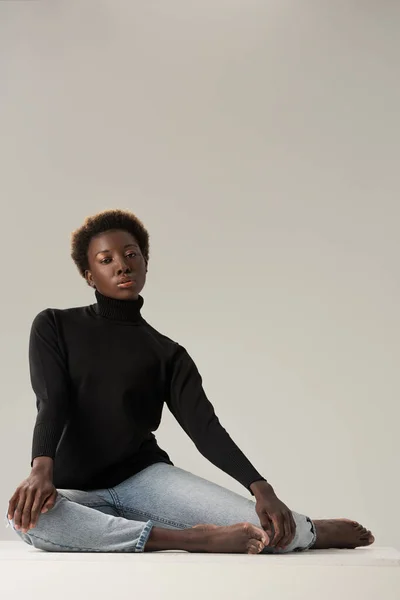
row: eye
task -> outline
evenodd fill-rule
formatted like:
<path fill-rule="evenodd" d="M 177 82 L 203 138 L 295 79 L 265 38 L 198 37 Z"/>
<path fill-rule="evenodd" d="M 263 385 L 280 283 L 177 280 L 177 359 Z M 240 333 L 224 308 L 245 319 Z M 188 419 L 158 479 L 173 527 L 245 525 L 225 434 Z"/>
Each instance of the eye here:
<path fill-rule="evenodd" d="M 104 261 L 108 261 L 112 259 L 108 257 L 100 261 L 103 264 L 109 264 Z M 128 256 L 135 256 L 135 257 L 139 255 L 135 252 L 131 252 L 126 255 Z"/>

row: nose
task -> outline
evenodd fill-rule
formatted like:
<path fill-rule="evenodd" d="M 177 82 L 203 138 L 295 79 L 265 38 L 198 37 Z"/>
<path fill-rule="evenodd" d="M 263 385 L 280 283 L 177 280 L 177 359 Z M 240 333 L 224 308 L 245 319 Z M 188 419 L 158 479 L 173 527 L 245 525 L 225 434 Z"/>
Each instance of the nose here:
<path fill-rule="evenodd" d="M 130 268 L 128 264 L 127 263 L 125 258 L 121 258 L 119 262 L 119 266 L 117 272 L 119 274 L 127 272 L 131 271 L 130 270 Z"/>

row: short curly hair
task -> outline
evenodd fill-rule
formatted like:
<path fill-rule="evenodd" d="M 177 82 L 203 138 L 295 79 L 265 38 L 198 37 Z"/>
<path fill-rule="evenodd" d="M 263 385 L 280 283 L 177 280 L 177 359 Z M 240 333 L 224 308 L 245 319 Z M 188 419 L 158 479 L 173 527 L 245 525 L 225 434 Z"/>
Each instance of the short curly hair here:
<path fill-rule="evenodd" d="M 71 233 L 71 256 L 80 274 L 84 279 L 86 270 L 89 270 L 88 250 L 91 239 L 98 234 L 111 230 L 124 230 L 131 234 L 136 238 L 143 256 L 147 265 L 149 258 L 149 234 L 141 221 L 136 215 L 131 212 L 117 209 L 103 211 L 91 216 L 86 217 L 83 225 Z"/>

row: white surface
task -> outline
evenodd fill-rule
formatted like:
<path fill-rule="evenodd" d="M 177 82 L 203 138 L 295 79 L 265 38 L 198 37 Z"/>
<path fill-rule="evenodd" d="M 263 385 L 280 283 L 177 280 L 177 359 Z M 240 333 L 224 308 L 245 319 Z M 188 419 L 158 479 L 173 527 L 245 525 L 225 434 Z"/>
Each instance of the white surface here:
<path fill-rule="evenodd" d="M 153 600 L 182 599 L 251 599 L 272 598 L 287 600 L 294 598 L 336 600 L 339 594 L 341 599 L 361 600 L 398 600 L 400 596 L 400 552 L 392 548 L 373 548 L 352 550 L 316 551 L 279 556 L 261 556 L 209 554 L 192 554 L 180 552 L 151 553 L 147 554 L 47 553 L 30 548 L 21 542 L 0 542 L 0 597 L 5 600 L 19 600 L 24 597 L 34 600 L 65 600 L 85 598 L 108 599 L 120 594 L 125 598 L 136 598 L 142 595 Z"/>
<path fill-rule="evenodd" d="M 133 562 L 143 564 L 206 564 L 217 562 L 224 565 L 241 564 L 260 564 L 260 561 L 268 561 L 268 566 L 351 566 L 370 567 L 374 566 L 393 567 L 400 567 L 400 551 L 389 547 L 378 547 L 360 548 L 352 550 L 321 550 L 298 553 L 292 553 L 285 555 L 265 556 L 217 554 L 199 554 L 180 551 L 172 551 L 136 554 L 130 553 L 50 553 L 35 549 L 21 542 L 0 542 L 0 561 L 12 560 L 29 561 L 95 562 L 128 563 Z"/>

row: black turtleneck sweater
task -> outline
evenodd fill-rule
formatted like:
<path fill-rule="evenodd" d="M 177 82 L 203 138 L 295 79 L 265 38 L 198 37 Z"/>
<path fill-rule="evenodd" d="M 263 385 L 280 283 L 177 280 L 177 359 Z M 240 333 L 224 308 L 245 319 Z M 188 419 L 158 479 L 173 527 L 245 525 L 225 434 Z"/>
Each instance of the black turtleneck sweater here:
<path fill-rule="evenodd" d="M 202 387 L 202 380 L 195 364 L 184 347 L 157 331 L 145 321 L 140 312 L 144 301 L 142 295 L 135 300 L 121 300 L 108 297 L 95 290 L 97 303 L 88 306 L 63 309 L 48 308 L 37 314 L 32 323 L 29 344 L 30 375 L 38 412 L 33 435 L 31 467 L 35 457 L 48 456 L 54 459 L 53 482 L 56 488 L 69 488 L 85 490 L 112 487 L 157 461 L 173 465 L 167 453 L 159 447 L 153 432 L 159 428 L 164 402 L 204 457 L 248 488 L 255 481 L 263 479 L 221 425 Z"/>

